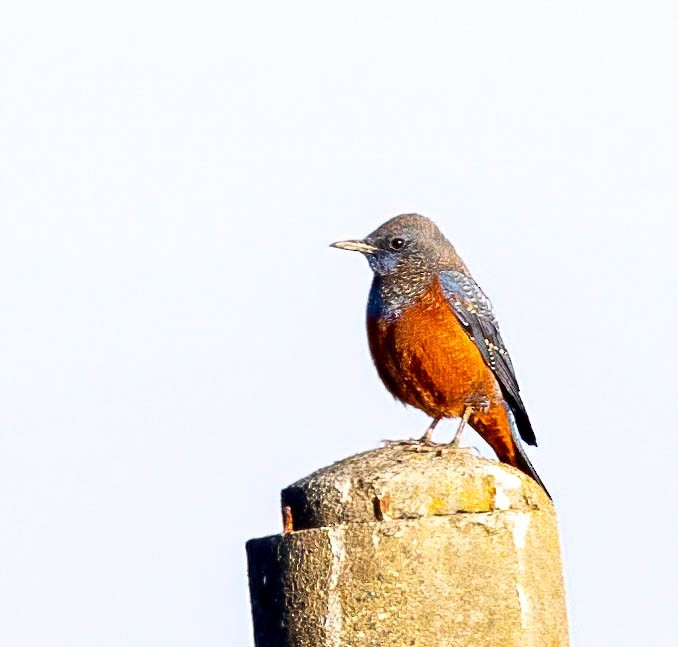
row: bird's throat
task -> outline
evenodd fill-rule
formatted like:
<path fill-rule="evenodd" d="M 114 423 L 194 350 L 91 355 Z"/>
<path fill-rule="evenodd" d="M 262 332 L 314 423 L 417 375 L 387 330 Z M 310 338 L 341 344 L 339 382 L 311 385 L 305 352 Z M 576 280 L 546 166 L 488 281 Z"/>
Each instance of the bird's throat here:
<path fill-rule="evenodd" d="M 396 318 L 408 307 L 416 302 L 418 298 L 424 294 L 431 285 L 435 277 L 432 273 L 417 270 L 412 272 L 404 271 L 386 275 L 375 275 L 373 281 L 369 296 L 367 312 L 368 316 L 383 317 L 390 320 Z"/>

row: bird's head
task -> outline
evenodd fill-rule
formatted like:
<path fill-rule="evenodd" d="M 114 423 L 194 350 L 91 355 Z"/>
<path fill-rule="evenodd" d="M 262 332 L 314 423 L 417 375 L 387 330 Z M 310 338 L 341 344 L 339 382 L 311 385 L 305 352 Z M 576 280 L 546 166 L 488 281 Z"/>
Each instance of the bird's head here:
<path fill-rule="evenodd" d="M 418 214 L 403 214 L 390 219 L 362 240 L 348 240 L 336 242 L 330 246 L 341 249 L 360 252 L 365 255 L 374 273 L 379 276 L 398 275 L 408 276 L 433 273 L 441 269 L 455 269 L 461 262 L 453 247 L 431 220 Z"/>

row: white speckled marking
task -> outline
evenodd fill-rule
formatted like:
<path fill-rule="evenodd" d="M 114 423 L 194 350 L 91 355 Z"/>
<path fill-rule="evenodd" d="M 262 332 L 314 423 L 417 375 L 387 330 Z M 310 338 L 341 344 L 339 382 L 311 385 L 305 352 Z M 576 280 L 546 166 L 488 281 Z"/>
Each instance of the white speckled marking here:
<path fill-rule="evenodd" d="M 342 629 L 342 611 L 340 595 L 337 591 L 345 557 L 344 529 L 340 526 L 327 529 L 332 555 L 332 561 L 328 589 L 327 612 L 324 625 L 328 647 L 342 647 L 341 637 Z"/>
<path fill-rule="evenodd" d="M 517 549 L 522 552 L 525 548 L 527 532 L 530 522 L 530 516 L 525 513 L 516 513 L 514 516 L 514 525 L 513 529 L 514 543 Z"/>
<path fill-rule="evenodd" d="M 350 478 L 343 479 L 337 479 L 334 484 L 336 488 L 340 495 L 340 500 L 343 504 L 351 500 L 351 494 L 352 482 Z"/>
<path fill-rule="evenodd" d="M 516 591 L 520 608 L 521 620 L 521 627 L 527 630 L 529 617 L 531 610 L 530 601 L 522 582 L 525 574 L 525 550 L 527 533 L 531 519 L 529 514 L 524 512 L 509 513 L 513 526 L 513 539 L 517 554 L 518 565 Z"/>
<path fill-rule="evenodd" d="M 522 485 L 520 477 L 514 474 L 509 473 L 504 469 L 493 465 L 489 465 L 485 468 L 494 478 L 495 494 L 494 507 L 498 510 L 506 510 L 510 509 L 510 498 L 505 491 L 509 490 L 520 490 Z"/>

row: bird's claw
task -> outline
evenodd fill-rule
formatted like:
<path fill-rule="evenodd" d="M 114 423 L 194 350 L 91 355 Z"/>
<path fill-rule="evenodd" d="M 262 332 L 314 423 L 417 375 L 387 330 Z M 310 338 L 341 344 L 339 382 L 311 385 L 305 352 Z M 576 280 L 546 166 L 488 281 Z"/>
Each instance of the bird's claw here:
<path fill-rule="evenodd" d="M 417 439 L 413 438 L 402 440 L 389 440 L 385 439 L 381 441 L 385 447 L 395 446 L 399 446 L 411 448 L 410 451 L 416 451 L 437 450 L 448 445 L 434 442 L 429 438 L 423 437 Z"/>

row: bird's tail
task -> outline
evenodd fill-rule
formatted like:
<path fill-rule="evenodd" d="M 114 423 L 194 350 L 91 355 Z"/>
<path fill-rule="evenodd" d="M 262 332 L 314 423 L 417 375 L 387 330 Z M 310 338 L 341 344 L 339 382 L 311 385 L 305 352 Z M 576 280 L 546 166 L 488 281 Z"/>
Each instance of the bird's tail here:
<path fill-rule="evenodd" d="M 541 487 L 550 499 L 552 499 L 550 494 L 526 454 L 519 440 L 516 439 L 515 446 L 515 462 L 514 466 L 535 480 Z"/>
<path fill-rule="evenodd" d="M 511 410 L 506 406 L 506 417 L 498 406 L 497 408 L 489 412 L 472 415 L 469 421 L 471 425 L 493 449 L 500 461 L 515 467 L 529 476 L 540 485 L 549 498 L 552 498 L 550 494 L 530 461 L 521 443 L 517 427 Z"/>

